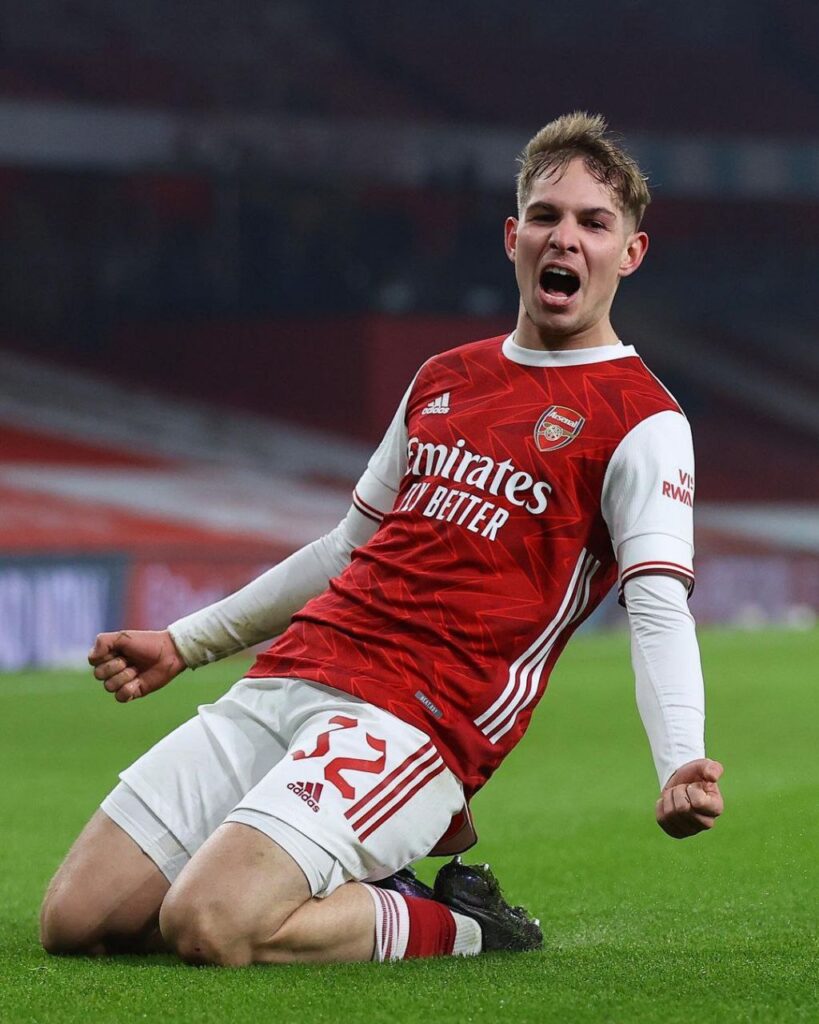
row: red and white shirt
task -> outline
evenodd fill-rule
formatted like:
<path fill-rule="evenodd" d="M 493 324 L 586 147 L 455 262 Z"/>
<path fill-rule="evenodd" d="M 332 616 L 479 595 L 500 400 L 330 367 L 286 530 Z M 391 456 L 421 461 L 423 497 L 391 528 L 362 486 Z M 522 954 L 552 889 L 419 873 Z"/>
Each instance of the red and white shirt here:
<path fill-rule="evenodd" d="M 357 510 L 380 524 L 370 541 L 355 550 L 347 568 L 293 616 L 292 624 L 255 663 L 251 677 L 297 676 L 355 694 L 425 731 L 470 795 L 482 785 L 521 738 L 565 643 L 615 583 L 646 573 L 674 573 L 692 582 L 693 453 L 689 427 L 676 402 L 628 345 L 552 353 L 523 349 L 510 336 L 470 344 L 434 357 L 421 368 L 354 493 Z"/>

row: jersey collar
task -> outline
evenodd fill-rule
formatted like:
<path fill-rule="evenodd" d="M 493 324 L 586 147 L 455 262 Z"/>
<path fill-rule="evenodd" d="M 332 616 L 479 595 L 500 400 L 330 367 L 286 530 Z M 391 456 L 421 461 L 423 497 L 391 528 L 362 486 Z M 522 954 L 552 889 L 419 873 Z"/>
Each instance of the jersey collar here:
<path fill-rule="evenodd" d="M 635 356 L 636 352 L 633 346 L 620 343 L 590 348 L 560 351 L 536 350 L 520 347 L 515 341 L 515 331 L 504 340 L 502 347 L 503 355 L 512 361 L 523 365 L 560 367 L 589 364 Z"/>

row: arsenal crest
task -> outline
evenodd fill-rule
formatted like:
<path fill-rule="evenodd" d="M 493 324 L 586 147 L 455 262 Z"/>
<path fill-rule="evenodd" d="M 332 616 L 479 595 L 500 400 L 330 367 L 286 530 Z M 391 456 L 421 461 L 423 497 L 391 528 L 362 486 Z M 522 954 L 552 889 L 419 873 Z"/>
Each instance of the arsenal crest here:
<path fill-rule="evenodd" d="M 553 405 L 543 413 L 536 425 L 534 431 L 534 439 L 537 447 L 541 452 L 554 451 L 567 445 L 577 437 L 585 422 L 585 418 L 570 408 L 557 405 Z"/>

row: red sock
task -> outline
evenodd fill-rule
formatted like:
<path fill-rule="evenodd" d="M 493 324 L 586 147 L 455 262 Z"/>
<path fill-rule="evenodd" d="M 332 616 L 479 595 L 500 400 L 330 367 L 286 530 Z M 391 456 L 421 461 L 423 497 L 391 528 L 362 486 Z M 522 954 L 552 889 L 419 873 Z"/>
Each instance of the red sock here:
<path fill-rule="evenodd" d="M 457 931 L 453 914 L 446 906 L 433 900 L 410 896 L 404 896 L 409 916 L 409 934 L 405 954 L 406 958 L 452 954 Z"/>
<path fill-rule="evenodd" d="M 456 913 L 437 901 L 402 894 L 368 885 L 376 910 L 376 929 L 374 959 L 380 961 L 408 958 L 458 954 L 463 955 L 476 955 L 481 949 L 480 927 L 472 919 Z"/>

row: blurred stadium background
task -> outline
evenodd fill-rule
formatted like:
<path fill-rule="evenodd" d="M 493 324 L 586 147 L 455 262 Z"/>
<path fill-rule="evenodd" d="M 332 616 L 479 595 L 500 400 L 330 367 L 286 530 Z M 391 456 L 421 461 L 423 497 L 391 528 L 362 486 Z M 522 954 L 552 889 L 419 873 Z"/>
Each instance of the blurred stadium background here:
<path fill-rule="evenodd" d="M 687 9 L 650 2 L 543 4 L 528 0 L 457 0 L 391 5 L 368 0 L 200 0 L 195 4 L 150 0 L 29 0 L 0 8 L 0 669 L 80 663 L 95 632 L 116 626 L 157 627 L 224 594 L 335 523 L 349 503 L 349 490 L 418 364 L 433 352 L 512 329 L 517 305 L 514 279 L 501 247 L 501 222 L 513 210 L 515 155 L 543 122 L 576 107 L 604 113 L 649 173 L 655 196 L 645 222 L 653 242 L 647 263 L 617 299 L 615 325 L 680 399 L 692 420 L 698 458 L 698 583 L 692 606 L 701 623 L 812 625 L 819 611 L 819 96 L 819 7 L 810 1 L 731 0 Z M 622 621 L 608 604 L 596 625 Z"/>

